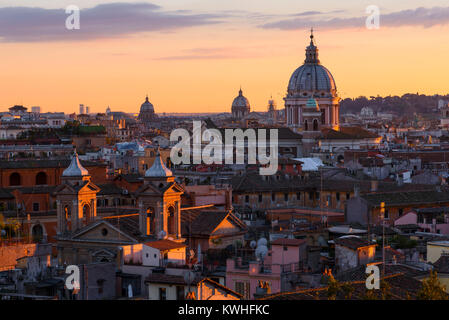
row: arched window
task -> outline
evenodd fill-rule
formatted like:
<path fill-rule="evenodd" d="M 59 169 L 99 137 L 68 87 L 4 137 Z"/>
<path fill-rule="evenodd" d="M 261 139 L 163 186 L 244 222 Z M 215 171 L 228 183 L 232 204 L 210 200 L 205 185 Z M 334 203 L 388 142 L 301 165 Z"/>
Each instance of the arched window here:
<path fill-rule="evenodd" d="M 47 183 L 47 176 L 45 172 L 39 172 L 36 176 L 36 185 L 46 185 Z"/>
<path fill-rule="evenodd" d="M 86 203 L 83 207 L 83 225 L 88 225 L 91 219 L 91 213 L 90 206 L 87 204 Z"/>
<path fill-rule="evenodd" d="M 175 233 L 175 210 L 173 206 L 172 206 L 168 208 L 168 215 L 167 222 L 168 234 L 171 235 Z"/>
<path fill-rule="evenodd" d="M 33 226 L 32 231 L 32 238 L 34 242 L 42 242 L 43 238 L 43 228 L 40 224 L 36 224 L 38 225 Z"/>
<path fill-rule="evenodd" d="M 15 172 L 11 174 L 9 180 L 9 185 L 12 186 L 20 186 L 21 184 L 21 177 L 19 173 Z"/>
<path fill-rule="evenodd" d="M 63 225 L 62 227 L 64 231 L 66 231 L 70 230 L 69 224 L 70 224 L 71 217 L 70 208 L 69 206 L 65 206 L 64 208 Z"/>
<path fill-rule="evenodd" d="M 153 208 L 148 208 L 146 212 L 147 215 L 146 220 L 147 231 L 147 235 L 155 234 L 155 212 Z"/>
<path fill-rule="evenodd" d="M 318 131 L 318 123 L 317 119 L 314 119 L 313 122 L 313 131 Z"/>

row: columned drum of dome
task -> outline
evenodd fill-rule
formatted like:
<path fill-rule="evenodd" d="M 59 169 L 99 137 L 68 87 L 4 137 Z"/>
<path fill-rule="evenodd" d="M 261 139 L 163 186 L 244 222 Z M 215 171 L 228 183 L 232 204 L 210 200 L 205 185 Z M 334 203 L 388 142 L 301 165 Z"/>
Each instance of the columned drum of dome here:
<path fill-rule="evenodd" d="M 287 125 L 296 131 L 300 131 L 304 130 L 304 112 L 308 101 L 312 98 L 318 103 L 318 108 L 321 113 L 320 122 L 320 127 L 329 127 L 338 130 L 339 126 L 339 105 L 340 98 L 338 97 L 336 84 L 331 72 L 320 63 L 319 56 L 319 50 L 315 43 L 313 31 L 310 36 L 310 43 L 306 50 L 306 58 L 303 64 L 295 70 L 289 80 L 286 97 L 284 98 L 285 104 L 285 112 Z"/>

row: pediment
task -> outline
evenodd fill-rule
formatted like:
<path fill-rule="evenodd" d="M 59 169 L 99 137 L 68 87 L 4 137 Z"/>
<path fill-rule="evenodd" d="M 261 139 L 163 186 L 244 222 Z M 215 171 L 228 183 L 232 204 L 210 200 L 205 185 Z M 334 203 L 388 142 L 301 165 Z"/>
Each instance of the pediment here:
<path fill-rule="evenodd" d="M 232 234 L 241 232 L 245 231 L 245 228 L 237 221 L 231 216 L 227 215 L 225 219 L 222 220 L 214 230 L 211 235 L 215 235 Z"/>
<path fill-rule="evenodd" d="M 109 223 L 105 221 L 99 221 L 93 223 L 90 225 L 85 227 L 76 233 L 71 239 L 78 240 L 90 241 L 123 242 L 139 242 L 134 238 L 130 236 Z"/>

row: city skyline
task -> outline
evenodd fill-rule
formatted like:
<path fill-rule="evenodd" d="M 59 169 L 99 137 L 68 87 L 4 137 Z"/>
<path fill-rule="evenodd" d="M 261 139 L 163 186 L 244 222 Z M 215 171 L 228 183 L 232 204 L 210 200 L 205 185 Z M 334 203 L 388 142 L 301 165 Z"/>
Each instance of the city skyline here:
<path fill-rule="evenodd" d="M 73 3 L 81 8 L 81 30 L 64 30 L 65 8 L 69 3 L 63 1 L 56 6 L 48 1 L 39 1 L 39 8 L 25 8 L 27 1 L 4 1 L 0 8 L 0 16 L 17 17 L 21 23 L 17 25 L 10 19 L 3 19 L 0 35 L 0 59 L 7 61 L 0 76 L 3 86 L 0 105 L 3 111 L 15 104 L 22 104 L 28 107 L 38 105 L 46 112 L 63 111 L 67 113 L 77 112 L 80 102 L 90 106 L 91 112 L 103 112 L 109 106 L 114 111 L 137 113 L 147 93 L 157 113 L 214 112 L 230 112 L 231 104 L 241 85 L 253 111 L 266 111 L 271 95 L 280 110 L 285 106 L 283 100 L 291 73 L 303 63 L 310 27 L 314 28 L 321 61 L 336 76 L 338 93 L 341 98 L 354 98 L 361 95 L 399 95 L 412 92 L 427 94 L 445 94 L 444 75 L 449 71 L 448 66 L 440 63 L 449 54 L 449 46 L 445 41 L 445 34 L 449 26 L 449 7 L 444 7 L 444 1 L 429 1 L 425 8 L 420 8 L 418 0 L 389 4 L 385 1 L 378 1 L 380 11 L 380 30 L 368 30 L 365 25 L 367 1 L 346 1 L 338 7 L 328 1 L 304 8 L 303 2 L 285 1 L 275 5 L 263 0 L 257 7 L 254 2 L 245 3 L 238 11 L 230 10 L 236 3 L 223 4 L 188 1 L 173 1 L 168 5 L 160 1 L 142 1 L 137 4 L 123 1 L 119 4 L 108 1 L 80 1 Z M 114 18 L 121 18 L 120 29 L 113 24 L 104 24 Z M 52 19 L 42 20 L 60 14 L 60 21 L 53 25 Z M 95 18 L 107 27 L 101 28 L 95 24 Z M 106 9 L 101 15 L 99 9 Z"/>

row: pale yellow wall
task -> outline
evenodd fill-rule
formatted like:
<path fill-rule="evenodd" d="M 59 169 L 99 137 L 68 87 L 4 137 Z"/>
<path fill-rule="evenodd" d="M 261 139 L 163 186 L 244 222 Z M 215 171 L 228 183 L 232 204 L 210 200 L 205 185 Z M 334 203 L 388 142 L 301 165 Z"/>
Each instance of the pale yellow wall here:
<path fill-rule="evenodd" d="M 433 244 L 427 244 L 427 262 L 435 263 L 440 257 L 442 253 L 449 253 L 449 246 L 445 246 Z"/>

